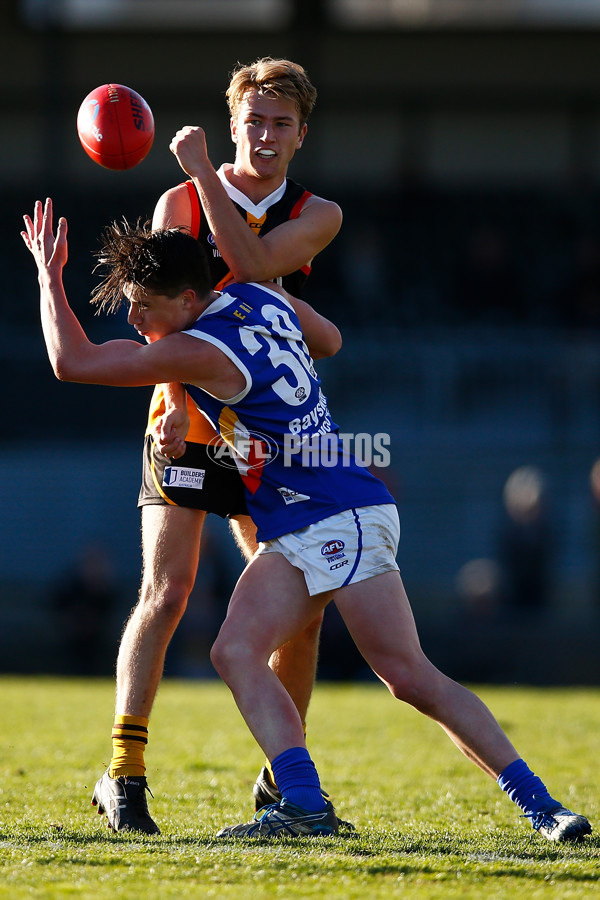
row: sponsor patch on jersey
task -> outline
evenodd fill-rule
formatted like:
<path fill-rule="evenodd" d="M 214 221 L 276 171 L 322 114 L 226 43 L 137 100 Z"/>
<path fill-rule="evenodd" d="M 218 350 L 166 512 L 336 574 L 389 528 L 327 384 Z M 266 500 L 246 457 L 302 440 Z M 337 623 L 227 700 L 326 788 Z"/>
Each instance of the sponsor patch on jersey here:
<path fill-rule="evenodd" d="M 165 468 L 163 478 L 163 486 L 198 489 L 203 489 L 203 483 L 205 476 L 205 470 L 185 467 L 169 466 Z"/>
<path fill-rule="evenodd" d="M 310 500 L 309 496 L 284 487 L 281 487 L 277 489 L 284 501 L 287 506 L 294 503 L 303 501 Z"/>
<path fill-rule="evenodd" d="M 215 240 L 213 235 L 209 234 L 207 238 L 208 243 L 212 249 L 212 254 L 213 258 L 221 258 L 221 254 L 218 248 L 217 248 Z"/>

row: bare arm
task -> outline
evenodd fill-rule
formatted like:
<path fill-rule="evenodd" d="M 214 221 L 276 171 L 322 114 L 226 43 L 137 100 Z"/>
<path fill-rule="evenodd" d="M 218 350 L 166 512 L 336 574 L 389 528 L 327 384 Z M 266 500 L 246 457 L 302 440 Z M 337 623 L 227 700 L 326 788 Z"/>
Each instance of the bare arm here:
<path fill-rule="evenodd" d="M 298 317 L 303 335 L 311 356 L 314 360 L 333 356 L 341 349 L 342 343 L 341 333 L 334 323 L 319 313 L 306 302 L 291 295 L 282 288 L 267 282 L 264 286 L 281 294 L 293 307 Z"/>
<path fill-rule="evenodd" d="M 79 322 L 68 303 L 63 285 L 62 272 L 68 258 L 67 229 L 66 219 L 60 218 L 55 239 L 52 226 L 53 209 L 51 200 L 47 199 L 43 209 L 40 200 L 35 203 L 33 219 L 24 215 L 25 229 L 21 234 L 37 265 L 40 290 L 40 314 L 43 333 L 50 362 L 56 377 L 62 380 L 79 380 L 74 376 L 85 362 L 86 357 L 92 358 L 94 346 L 88 339 Z M 137 342 L 124 341 L 115 343 L 127 345 Z"/>
<path fill-rule="evenodd" d="M 37 265 L 40 290 L 40 310 L 43 334 L 54 373 L 60 380 L 87 383 L 120 386 L 150 385 L 166 381 L 197 383 L 217 396 L 232 396 L 245 385 L 244 377 L 225 354 L 210 344 L 179 332 L 170 334 L 150 344 L 143 344 L 129 340 L 112 340 L 99 345 L 90 342 L 68 302 L 64 288 L 62 274 L 68 255 L 66 219 L 60 218 L 55 238 L 52 221 L 53 217 L 52 201 L 48 199 L 43 210 L 40 201 L 36 202 L 33 219 L 25 215 L 25 229 L 21 234 Z"/>
<path fill-rule="evenodd" d="M 193 180 L 198 190 L 203 210 L 217 245 L 237 282 L 264 281 L 288 274 L 306 265 L 333 240 L 341 227 L 342 215 L 337 204 L 318 197 L 311 197 L 297 218 L 281 224 L 261 238 L 254 234 L 237 211 L 227 194 L 208 157 L 204 132 L 200 127 L 185 126 L 175 136 L 170 146 L 182 168 Z M 190 211 L 186 223 L 176 222 L 174 216 L 184 204 L 183 198 L 172 197 L 171 201 L 173 205 L 169 212 L 172 226 L 182 224 L 189 225 Z"/>
<path fill-rule="evenodd" d="M 187 188 L 184 184 L 180 184 L 165 192 L 159 199 L 155 208 L 152 221 L 152 229 L 176 228 L 191 229 L 192 217 L 191 204 Z"/>

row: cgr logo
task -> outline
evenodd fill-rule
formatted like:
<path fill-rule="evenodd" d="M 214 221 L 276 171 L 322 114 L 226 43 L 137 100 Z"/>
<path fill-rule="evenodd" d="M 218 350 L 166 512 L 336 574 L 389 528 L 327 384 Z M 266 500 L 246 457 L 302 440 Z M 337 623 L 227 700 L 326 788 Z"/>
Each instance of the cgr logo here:
<path fill-rule="evenodd" d="M 344 549 L 345 545 L 344 541 L 339 539 L 335 539 L 323 545 L 321 549 L 321 554 L 326 557 L 336 554 L 340 553 Z"/>

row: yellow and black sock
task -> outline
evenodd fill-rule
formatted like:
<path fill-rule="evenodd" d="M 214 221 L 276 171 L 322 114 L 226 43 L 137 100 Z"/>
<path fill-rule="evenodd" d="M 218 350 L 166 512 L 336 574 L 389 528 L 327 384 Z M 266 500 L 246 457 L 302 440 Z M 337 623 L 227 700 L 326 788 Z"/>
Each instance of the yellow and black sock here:
<path fill-rule="evenodd" d="M 122 776 L 144 776 L 146 769 L 144 759 L 144 753 L 148 740 L 148 718 L 128 715 L 116 716 L 112 732 L 113 754 L 109 769 L 109 777 L 116 778 Z"/>

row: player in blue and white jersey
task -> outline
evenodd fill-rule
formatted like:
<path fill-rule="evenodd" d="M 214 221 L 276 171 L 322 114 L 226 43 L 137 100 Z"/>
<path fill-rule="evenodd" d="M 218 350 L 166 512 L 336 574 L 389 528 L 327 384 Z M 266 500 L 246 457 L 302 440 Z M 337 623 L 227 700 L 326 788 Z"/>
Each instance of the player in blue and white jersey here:
<path fill-rule="evenodd" d="M 26 215 L 22 235 L 38 266 L 42 328 L 53 370 L 61 380 L 128 386 L 180 381 L 202 396 L 203 406 L 225 440 L 240 449 L 244 435 L 246 478 L 258 461 L 258 480 L 246 485 L 247 504 L 262 537 L 258 552 L 241 575 L 210 657 L 231 690 L 246 723 L 269 760 L 283 800 L 259 811 L 252 822 L 223 828 L 220 837 L 336 834 L 339 825 L 333 807 L 322 795 L 318 773 L 306 747 L 300 715 L 287 691 L 268 665 L 271 653 L 299 632 L 333 597 L 359 650 L 392 694 L 439 723 L 458 748 L 509 795 L 540 834 L 552 841 L 576 841 L 592 831 L 588 819 L 565 808 L 527 766 L 488 709 L 476 695 L 438 671 L 423 653 L 395 559 L 399 533 L 397 512 L 389 494 L 376 478 L 358 470 L 341 450 L 331 468 L 319 457 L 306 466 L 287 464 L 285 449 L 300 420 L 315 437 L 320 423 L 334 431 L 307 348 L 318 354 L 333 352 L 340 340 L 336 327 L 305 304 L 273 286 L 232 286 L 222 296 L 212 290 L 197 242 L 181 232 L 111 227 L 101 256 L 110 271 L 98 291 L 118 301 L 123 292 L 129 304 L 129 321 L 149 343 L 122 340 L 92 345 L 68 304 L 61 277 L 67 258 L 67 222 L 62 218 L 54 235 L 51 202 L 36 205 L 33 219 Z M 250 453 L 256 441 L 264 441 L 274 458 Z M 282 491 L 303 496 L 289 504 Z"/>
<path fill-rule="evenodd" d="M 246 500 L 250 514 L 257 527 L 257 540 L 264 541 L 294 531 L 349 508 L 395 503 L 386 487 L 346 451 L 331 416 L 297 318 L 292 300 L 276 286 L 232 284 L 211 304 L 187 333 L 219 348 L 244 376 L 244 387 L 238 395 L 225 402 L 209 394 L 199 386 L 187 384 L 187 390 L 224 440 L 233 447 L 247 492 Z"/>

